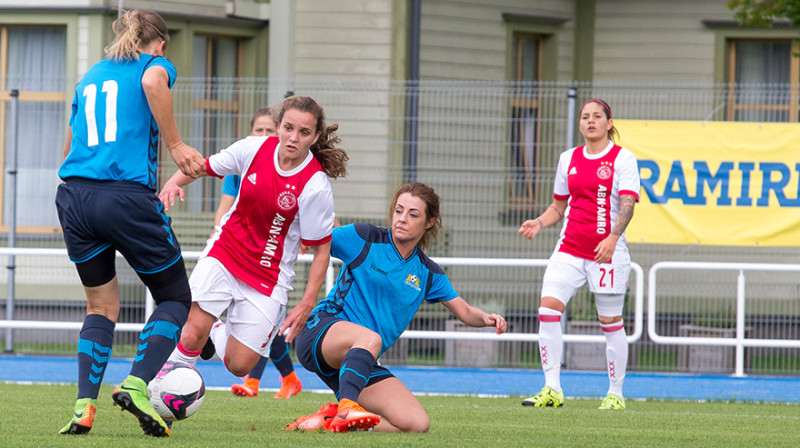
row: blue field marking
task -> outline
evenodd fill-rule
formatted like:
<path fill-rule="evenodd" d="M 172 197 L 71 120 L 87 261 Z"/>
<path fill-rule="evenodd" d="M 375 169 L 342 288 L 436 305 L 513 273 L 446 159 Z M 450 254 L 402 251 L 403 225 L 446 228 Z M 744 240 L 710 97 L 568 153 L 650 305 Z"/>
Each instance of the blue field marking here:
<path fill-rule="evenodd" d="M 665 399 L 712 401 L 721 400 L 779 402 L 800 403 L 800 377 L 781 377 L 751 376 L 740 378 L 724 375 L 703 375 L 656 373 L 629 373 L 626 378 L 624 390 L 626 399 Z M 545 382 L 541 370 L 393 366 L 386 366 L 415 394 L 510 396 L 522 397 L 538 392 Z M 76 384 L 78 370 L 76 358 L 72 357 L 41 357 L 0 355 L 0 381 L 10 382 L 57 383 Z M 603 372 L 562 371 L 561 382 L 566 397 L 599 398 L 605 396 L 608 386 L 607 375 Z M 230 386 L 240 380 L 228 372 L 220 361 L 199 361 L 197 367 L 209 388 L 229 390 Z M 108 385 L 120 384 L 130 372 L 131 359 L 111 358 L 103 382 Z M 315 375 L 296 364 L 295 368 L 305 391 L 328 391 L 327 386 Z M 279 375 L 271 366 L 267 366 L 260 388 L 276 390 L 280 388 Z"/>

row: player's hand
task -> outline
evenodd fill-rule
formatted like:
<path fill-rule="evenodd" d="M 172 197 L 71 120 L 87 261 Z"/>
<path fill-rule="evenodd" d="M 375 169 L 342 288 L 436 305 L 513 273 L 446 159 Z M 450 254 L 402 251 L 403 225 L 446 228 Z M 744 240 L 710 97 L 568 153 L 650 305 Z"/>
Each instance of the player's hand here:
<path fill-rule="evenodd" d="M 616 244 L 619 238 L 618 236 L 614 235 L 609 235 L 598 244 L 594 250 L 595 254 L 595 261 L 600 264 L 609 263 L 611 260 L 616 248 Z"/>
<path fill-rule="evenodd" d="M 543 227 L 542 220 L 538 218 L 533 220 L 527 220 L 523 223 L 519 229 L 519 234 L 529 240 L 534 238 Z"/>
<path fill-rule="evenodd" d="M 182 203 L 184 200 L 185 194 L 184 189 L 179 186 L 174 182 L 168 181 L 164 186 L 162 190 L 159 195 L 159 199 L 161 200 L 165 207 L 165 211 L 168 211 L 170 207 L 174 205 L 176 195 Z"/>
<path fill-rule="evenodd" d="M 300 243 L 298 247 L 299 249 L 300 254 L 304 254 L 308 253 L 309 249 L 309 246 L 307 246 L 304 244 Z"/>
<path fill-rule="evenodd" d="M 174 161 L 178 166 L 183 174 L 187 175 L 193 179 L 197 179 L 206 173 L 205 159 L 203 157 L 196 149 L 180 141 L 179 143 L 168 149 Z"/>
<path fill-rule="evenodd" d="M 507 331 L 507 323 L 505 319 L 501 316 L 497 314 L 487 314 L 485 321 L 486 326 L 494 326 L 496 330 L 496 334 L 501 334 Z"/>
<path fill-rule="evenodd" d="M 278 333 L 284 335 L 287 343 L 291 343 L 300 333 L 305 326 L 306 321 L 313 308 L 302 301 L 288 313 L 283 325 Z M 284 332 L 288 329 L 288 333 Z"/>

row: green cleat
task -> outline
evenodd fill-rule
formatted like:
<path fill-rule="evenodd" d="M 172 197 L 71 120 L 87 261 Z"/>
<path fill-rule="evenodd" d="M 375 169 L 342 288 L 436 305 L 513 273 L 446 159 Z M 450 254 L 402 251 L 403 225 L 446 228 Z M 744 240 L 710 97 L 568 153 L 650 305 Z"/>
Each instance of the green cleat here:
<path fill-rule="evenodd" d="M 86 434 L 91 430 L 97 406 L 97 399 L 85 398 L 76 401 L 73 417 L 71 421 L 66 426 L 60 430 L 60 434 L 77 434 L 75 435 Z"/>
<path fill-rule="evenodd" d="M 147 393 L 147 384 L 141 379 L 130 374 L 115 390 L 112 395 L 114 404 L 119 405 L 122 409 L 135 415 L 139 421 L 140 426 L 146 435 L 157 437 L 170 437 L 170 430 L 169 426 L 155 410 L 150 405 Z"/>
<path fill-rule="evenodd" d="M 522 401 L 522 406 L 545 407 L 562 407 L 564 403 L 564 396 L 562 391 L 556 391 L 548 386 L 544 386 L 539 393 L 533 396 L 526 398 Z"/>
<path fill-rule="evenodd" d="M 622 398 L 614 394 L 608 394 L 603 400 L 599 408 L 597 409 L 606 410 L 626 410 L 625 400 Z"/>

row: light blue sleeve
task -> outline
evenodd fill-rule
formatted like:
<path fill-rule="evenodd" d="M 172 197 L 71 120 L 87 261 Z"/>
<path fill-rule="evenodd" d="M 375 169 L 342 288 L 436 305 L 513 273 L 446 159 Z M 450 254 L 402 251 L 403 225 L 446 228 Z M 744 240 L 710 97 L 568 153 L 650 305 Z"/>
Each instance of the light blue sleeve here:
<path fill-rule="evenodd" d="M 452 286 L 447 276 L 443 273 L 439 273 L 429 272 L 433 277 L 431 287 L 424 299 L 429 302 L 448 301 L 458 297 L 459 295 Z"/>
<path fill-rule="evenodd" d="M 222 194 L 233 196 L 237 196 L 239 191 L 240 183 L 240 176 L 234 175 L 225 176 L 222 190 Z"/>
<path fill-rule="evenodd" d="M 337 227 L 332 230 L 331 255 L 342 260 L 346 264 L 350 264 L 362 251 L 365 241 L 356 230 L 356 224 L 351 224 L 345 226 Z"/>

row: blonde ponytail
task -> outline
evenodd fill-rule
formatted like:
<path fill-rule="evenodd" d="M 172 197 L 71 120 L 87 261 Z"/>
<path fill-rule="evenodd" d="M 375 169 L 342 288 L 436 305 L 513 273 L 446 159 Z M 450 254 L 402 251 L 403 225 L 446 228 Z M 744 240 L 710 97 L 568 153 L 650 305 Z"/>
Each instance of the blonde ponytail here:
<path fill-rule="evenodd" d="M 106 55 L 114 61 L 139 59 L 139 49 L 158 39 L 169 43 L 169 35 L 165 22 L 157 13 L 145 10 L 128 10 L 122 16 L 113 22 L 112 28 L 116 35 L 114 42 L 105 48 Z"/>

